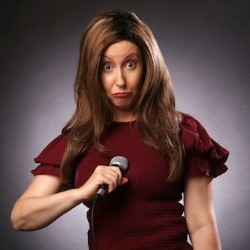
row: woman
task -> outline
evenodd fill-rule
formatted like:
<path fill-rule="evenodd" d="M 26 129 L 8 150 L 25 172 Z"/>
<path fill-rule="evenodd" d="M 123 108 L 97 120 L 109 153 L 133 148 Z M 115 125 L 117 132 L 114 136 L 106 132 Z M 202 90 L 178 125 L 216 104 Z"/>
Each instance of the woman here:
<path fill-rule="evenodd" d="M 71 119 L 63 129 L 62 134 L 52 141 L 35 160 L 40 165 L 31 172 L 36 176 L 28 188 L 15 204 L 11 216 L 13 227 L 17 230 L 35 230 L 45 227 L 62 215 L 82 202 L 89 207 L 88 218 L 92 226 L 89 232 L 89 245 L 90 249 L 202 249 L 221 249 L 212 200 L 212 179 L 228 170 L 224 163 L 228 156 L 228 151 L 211 139 L 201 124 L 191 116 L 178 112 L 175 108 L 175 99 L 168 71 L 156 41 L 149 28 L 134 13 L 119 11 L 102 13 L 93 19 L 86 29 L 82 39 L 80 58 L 75 86 L 76 110 Z M 121 154 L 129 160 L 129 170 L 123 175 L 117 166 L 109 166 L 110 158 Z M 91 210 L 92 202 L 99 187 L 104 184 L 108 187 L 107 195 L 96 205 L 95 210 Z M 191 235 L 192 247 L 187 241 L 187 234 Z M 184 193 L 184 206 L 179 202 L 182 198 Z"/>

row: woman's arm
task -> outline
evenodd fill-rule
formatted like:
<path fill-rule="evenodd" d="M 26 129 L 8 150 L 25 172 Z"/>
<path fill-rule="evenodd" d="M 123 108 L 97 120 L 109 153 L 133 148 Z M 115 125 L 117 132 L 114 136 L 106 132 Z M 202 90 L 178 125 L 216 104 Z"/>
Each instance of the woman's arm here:
<path fill-rule="evenodd" d="M 194 250 L 220 250 L 221 246 L 218 232 L 216 219 L 213 205 L 212 188 L 212 178 L 204 176 L 200 177 L 189 177 L 186 181 L 184 197 L 185 214 L 188 228 L 190 236 Z"/>
<path fill-rule="evenodd" d="M 92 200 L 96 192 L 100 185 L 106 183 L 109 187 L 109 193 L 115 190 L 116 187 L 127 182 L 127 178 L 121 176 L 120 170 L 116 167 L 98 166 L 85 184 L 81 187 L 76 189 L 72 189 L 60 192 L 61 184 L 60 178 L 58 177 L 47 175 L 40 175 L 36 176 L 22 196 L 18 199 L 13 208 L 11 215 L 11 219 L 14 230 L 36 230 L 45 227 L 70 210 L 79 204 L 83 202 Z"/>

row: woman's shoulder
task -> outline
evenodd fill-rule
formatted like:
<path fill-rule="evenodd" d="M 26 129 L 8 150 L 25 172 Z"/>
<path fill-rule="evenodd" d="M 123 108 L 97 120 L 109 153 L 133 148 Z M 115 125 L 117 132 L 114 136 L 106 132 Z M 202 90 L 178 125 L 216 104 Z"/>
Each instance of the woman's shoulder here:
<path fill-rule="evenodd" d="M 62 162 L 63 155 L 67 146 L 67 138 L 65 135 L 61 134 L 60 134 L 49 143 L 34 160 L 35 160 L 36 163 L 41 163 L 46 164 L 57 165 Z"/>
<path fill-rule="evenodd" d="M 199 151 L 204 151 L 209 150 L 209 148 L 213 146 L 212 139 L 203 125 L 196 119 L 192 116 L 188 114 L 182 113 L 182 120 L 180 126 L 180 133 L 182 141 L 186 150 L 191 150 L 195 149 Z"/>
<path fill-rule="evenodd" d="M 220 145 L 209 135 L 207 131 L 201 123 L 191 115 L 182 113 L 182 121 L 180 125 L 180 137 L 184 147 L 186 157 L 186 161 L 188 166 L 188 172 L 195 174 L 201 173 L 210 176 L 216 176 L 224 172 L 228 169 L 224 164 L 228 157 L 229 153 L 227 149 Z"/>

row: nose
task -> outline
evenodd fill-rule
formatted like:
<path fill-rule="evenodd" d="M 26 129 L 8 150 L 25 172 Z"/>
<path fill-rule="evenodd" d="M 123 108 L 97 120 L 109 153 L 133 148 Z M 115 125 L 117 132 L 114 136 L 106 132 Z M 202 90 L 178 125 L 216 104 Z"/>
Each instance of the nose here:
<path fill-rule="evenodd" d="M 119 87 L 124 87 L 126 84 L 124 73 L 121 68 L 118 68 L 116 74 L 116 85 Z"/>

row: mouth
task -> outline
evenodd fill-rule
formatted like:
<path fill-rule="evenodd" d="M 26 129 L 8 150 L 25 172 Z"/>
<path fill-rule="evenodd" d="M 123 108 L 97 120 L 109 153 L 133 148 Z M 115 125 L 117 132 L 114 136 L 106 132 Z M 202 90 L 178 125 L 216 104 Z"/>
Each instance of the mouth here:
<path fill-rule="evenodd" d="M 113 96 L 116 97 L 121 98 L 125 98 L 129 96 L 130 96 L 131 93 L 129 92 L 117 92 L 119 93 L 114 93 Z"/>

